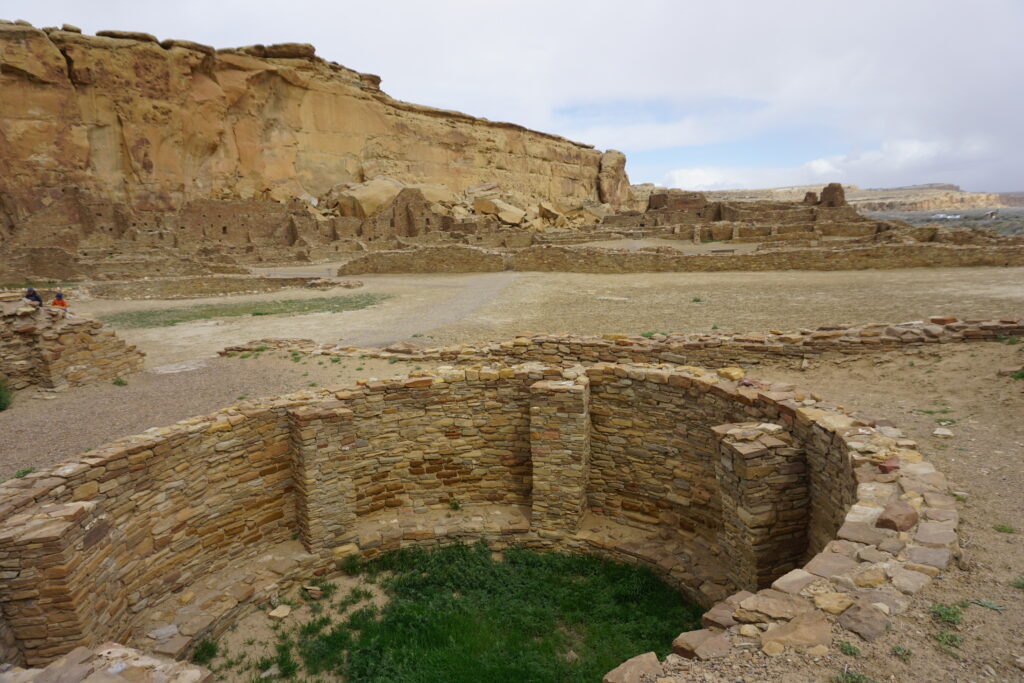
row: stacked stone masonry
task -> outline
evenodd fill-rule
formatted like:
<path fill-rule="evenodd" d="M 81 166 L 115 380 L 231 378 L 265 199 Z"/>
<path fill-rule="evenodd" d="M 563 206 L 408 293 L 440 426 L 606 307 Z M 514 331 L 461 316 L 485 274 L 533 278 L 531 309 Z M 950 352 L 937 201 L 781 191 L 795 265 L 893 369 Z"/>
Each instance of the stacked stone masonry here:
<path fill-rule="evenodd" d="M 776 361 L 801 361 L 840 356 L 870 354 L 910 347 L 992 340 L 1024 335 L 1024 318 L 1013 317 L 991 320 L 933 316 L 926 320 L 895 323 L 840 324 L 790 331 L 774 330 L 758 333 L 730 333 L 726 332 L 654 334 L 647 337 L 622 334 L 607 334 L 599 337 L 555 334 L 524 336 L 501 342 L 420 348 L 401 343 L 382 349 L 316 343 L 308 339 L 262 339 L 223 349 L 221 354 L 251 351 L 261 346 L 317 355 L 434 361 L 453 363 L 494 362 L 513 364 L 531 361 L 564 366 L 603 362 L 713 366 L 745 365 Z"/>
<path fill-rule="evenodd" d="M 928 267 L 1024 266 L 1024 245 L 989 246 L 919 243 L 915 244 L 883 244 L 760 250 L 740 253 L 712 253 L 686 254 L 670 248 L 653 251 L 634 251 L 575 246 L 542 245 L 502 252 L 457 245 L 422 247 L 415 249 L 369 252 L 356 257 L 339 268 L 338 275 L 345 276 L 369 273 L 498 271 L 616 273 L 808 270 L 853 270 Z"/>
<path fill-rule="evenodd" d="M 317 390 L 239 405 L 100 447 L 77 460 L 0 484 L 0 632 L 7 631 L 3 659 L 34 665 L 103 641 L 137 639 L 151 609 L 163 609 L 171 596 L 232 565 L 251 563 L 298 534 L 309 560 L 274 570 L 283 578 L 329 567 L 351 555 L 370 557 L 397 547 L 484 538 L 496 548 L 515 543 L 542 549 L 597 553 L 650 565 L 701 603 L 715 606 L 706 620 L 721 619 L 731 604 L 749 621 L 758 619 L 758 603 L 728 597 L 739 589 L 791 593 L 824 589 L 897 605 L 947 564 L 956 548 L 955 511 L 944 480 L 889 423 L 846 413 L 793 387 L 744 379 L 736 367 L 717 369 L 602 362 L 567 344 L 536 345 L 556 363 L 440 368 L 433 374 L 366 382 L 336 391 Z M 207 614 L 174 643 L 179 655 L 195 640 L 221 631 L 254 593 L 232 588 L 215 615 Z M 896 529 L 885 525 L 887 505 L 907 504 L 925 521 Z M 615 339 L 604 348 L 630 351 L 631 340 Z M 1021 320 L 986 328 L 1020 331 Z M 530 341 L 517 340 L 500 349 L 529 348 Z M 587 367 L 565 362 L 572 354 Z"/>
<path fill-rule="evenodd" d="M 15 302 L 8 303 L 0 302 L 0 380 L 5 382 L 13 389 L 21 389 L 32 385 L 48 388 L 83 385 L 124 376 L 142 369 L 144 354 L 116 337 L 113 331 L 103 329 L 98 321 L 81 317 L 67 318 L 62 311 L 48 308 L 38 309 Z"/>

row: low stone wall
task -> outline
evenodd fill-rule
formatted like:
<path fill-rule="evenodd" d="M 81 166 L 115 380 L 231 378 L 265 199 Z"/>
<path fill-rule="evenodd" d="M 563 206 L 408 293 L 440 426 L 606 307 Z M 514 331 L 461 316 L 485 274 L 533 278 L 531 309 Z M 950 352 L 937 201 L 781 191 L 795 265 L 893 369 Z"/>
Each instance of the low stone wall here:
<path fill-rule="evenodd" d="M 33 385 L 49 388 L 65 386 L 78 386 L 123 376 L 142 369 L 144 354 L 116 337 L 113 331 L 103 329 L 98 321 L 85 318 L 64 318 L 62 312 L 50 308 L 35 309 L 15 303 L 9 304 L 0 303 L 0 380 L 5 380 L 12 389 L 20 389 Z"/>
<path fill-rule="evenodd" d="M 590 247 L 547 244 L 500 252 L 455 245 L 421 247 L 407 250 L 369 252 L 353 259 L 339 269 L 338 276 L 368 273 L 428 273 L 489 272 L 498 271 L 611 273 L 757 271 L 794 270 L 850 270 L 931 267 L 1024 266 L 1024 245 L 979 246 L 932 243 L 863 245 L 846 242 L 841 246 L 817 246 L 802 248 L 777 248 L 735 253 L 674 253 L 670 250 L 619 250 Z M 725 239 L 741 242 L 817 238 L 824 234 L 855 236 L 860 234 L 856 225 L 848 230 L 834 225 L 828 233 L 795 232 L 767 237 L 746 234 L 750 229 L 733 238 L 733 227 L 723 228 L 728 234 L 718 235 L 712 230 L 700 240 Z"/>
<path fill-rule="evenodd" d="M 564 366 L 604 362 L 691 365 L 719 367 L 778 361 L 804 361 L 823 357 L 868 354 L 915 346 L 995 340 L 1015 336 L 1024 338 L 1024 317 L 1008 317 L 996 320 L 960 320 L 952 317 L 934 316 L 925 321 L 825 326 L 813 329 L 745 334 L 724 332 L 655 334 L 649 337 L 621 334 L 610 334 L 601 336 L 553 335 L 522 336 L 509 341 L 427 348 L 416 348 L 400 342 L 385 349 L 362 348 L 329 344 L 319 344 L 307 339 L 262 339 L 223 349 L 221 354 L 252 351 L 259 347 L 283 348 L 302 353 L 348 357 L 355 356 L 462 363 L 483 362 L 518 363 L 532 361 Z"/>
<path fill-rule="evenodd" d="M 451 245 L 426 246 L 411 250 L 382 251 L 365 253 L 351 260 L 339 268 L 337 274 L 341 276 L 374 273 L 438 273 L 493 272 L 506 270 L 505 255 L 499 252 L 491 251 L 469 246 Z"/>
<path fill-rule="evenodd" d="M 613 250 L 579 247 L 537 246 L 514 253 L 513 270 L 524 271 L 608 273 L 806 270 L 842 270 L 887 269 L 922 267 L 1015 266 L 1024 265 L 1024 245 L 994 246 L 957 246 L 941 244 L 893 244 L 849 247 L 772 250 L 724 254 L 670 254 L 659 252 Z"/>
<path fill-rule="evenodd" d="M 947 560 L 956 535 L 914 537 L 871 525 L 901 490 L 943 493 L 945 482 L 894 429 L 846 415 L 787 386 L 735 380 L 735 371 L 597 363 L 587 368 L 526 364 L 513 367 L 441 368 L 435 374 L 366 382 L 343 390 L 305 392 L 270 400 L 244 402 L 218 413 L 108 444 L 70 462 L 0 484 L 0 567 L 0 632 L 8 629 L 15 643 L 4 658 L 42 664 L 79 646 L 135 636 L 149 609 L 177 605 L 189 620 L 173 651 L 219 630 L 253 591 L 226 590 L 215 615 L 187 612 L 172 597 L 213 572 L 248 561 L 296 534 L 311 556 L 304 570 L 324 569 L 352 555 L 372 557 L 392 548 L 484 538 L 495 544 L 604 554 L 650 565 L 706 605 L 741 589 L 755 589 L 826 566 L 846 572 L 868 571 L 857 562 L 836 564 L 832 538 L 838 533 L 888 548 L 888 563 L 911 575 L 940 541 Z M 924 497 L 902 496 L 927 514 Z M 796 567 L 816 553 L 806 571 Z"/>

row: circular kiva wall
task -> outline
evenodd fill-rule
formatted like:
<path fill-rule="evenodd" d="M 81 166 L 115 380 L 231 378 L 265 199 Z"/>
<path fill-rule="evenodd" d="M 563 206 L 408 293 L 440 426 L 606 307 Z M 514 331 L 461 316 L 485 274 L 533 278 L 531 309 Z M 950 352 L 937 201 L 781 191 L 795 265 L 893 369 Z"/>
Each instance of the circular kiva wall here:
<path fill-rule="evenodd" d="M 602 554 L 648 564 L 709 607 L 738 590 L 787 585 L 859 570 L 860 562 L 832 548 L 837 533 L 861 546 L 885 547 L 889 558 L 910 551 L 917 567 L 944 565 L 956 535 L 915 543 L 906 532 L 917 522 L 915 507 L 944 505 L 937 492 L 945 482 L 895 430 L 851 417 L 782 386 L 726 379 L 727 371 L 607 364 L 566 369 L 530 364 L 512 367 L 438 370 L 437 375 L 367 382 L 340 392 L 315 391 L 238 404 L 226 410 L 109 444 L 71 462 L 0 485 L 0 654 L 38 665 L 83 644 L 138 639 L 154 609 L 173 622 L 178 604 L 186 605 L 204 578 L 237 567 L 253 567 L 271 551 L 298 539 L 304 560 L 272 566 L 280 583 L 324 570 L 352 555 L 371 557 L 401 545 L 485 539 L 497 547 L 509 544 Z M 185 642 L 218 633 L 264 585 L 228 585 L 203 604 L 216 605 L 181 629 Z M 911 527 L 877 528 L 883 507 L 899 498 L 910 501 Z"/>

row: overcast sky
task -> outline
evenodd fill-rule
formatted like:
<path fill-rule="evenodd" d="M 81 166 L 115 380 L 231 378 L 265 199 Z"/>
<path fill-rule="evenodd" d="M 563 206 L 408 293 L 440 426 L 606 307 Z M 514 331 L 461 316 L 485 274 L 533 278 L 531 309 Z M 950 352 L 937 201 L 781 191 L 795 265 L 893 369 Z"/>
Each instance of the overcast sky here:
<path fill-rule="evenodd" d="M 777 186 L 840 181 L 871 188 L 946 181 L 977 191 L 1024 190 L 1024 0 L 810 0 L 627 0 L 363 0 L 355 3 L 344 0 L 0 0 L 0 18 L 25 19 L 40 27 L 72 22 L 89 34 L 104 29 L 138 30 L 225 47 L 289 41 L 314 43 L 320 56 L 383 77 L 382 88 L 396 98 L 516 123 L 626 153 L 631 180 L 698 189 Z"/>

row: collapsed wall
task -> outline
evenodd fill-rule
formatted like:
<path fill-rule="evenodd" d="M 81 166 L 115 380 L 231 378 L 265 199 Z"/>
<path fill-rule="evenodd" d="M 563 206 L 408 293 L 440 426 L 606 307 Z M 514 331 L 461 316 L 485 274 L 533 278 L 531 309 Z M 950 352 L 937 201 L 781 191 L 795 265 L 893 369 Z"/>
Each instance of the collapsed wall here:
<path fill-rule="evenodd" d="M 0 379 L 13 389 L 21 389 L 33 385 L 46 388 L 83 385 L 125 376 L 141 369 L 145 354 L 116 337 L 113 331 L 104 329 L 98 321 L 86 318 L 66 318 L 62 311 L 44 308 L 40 309 L 15 303 L 0 302 Z"/>

